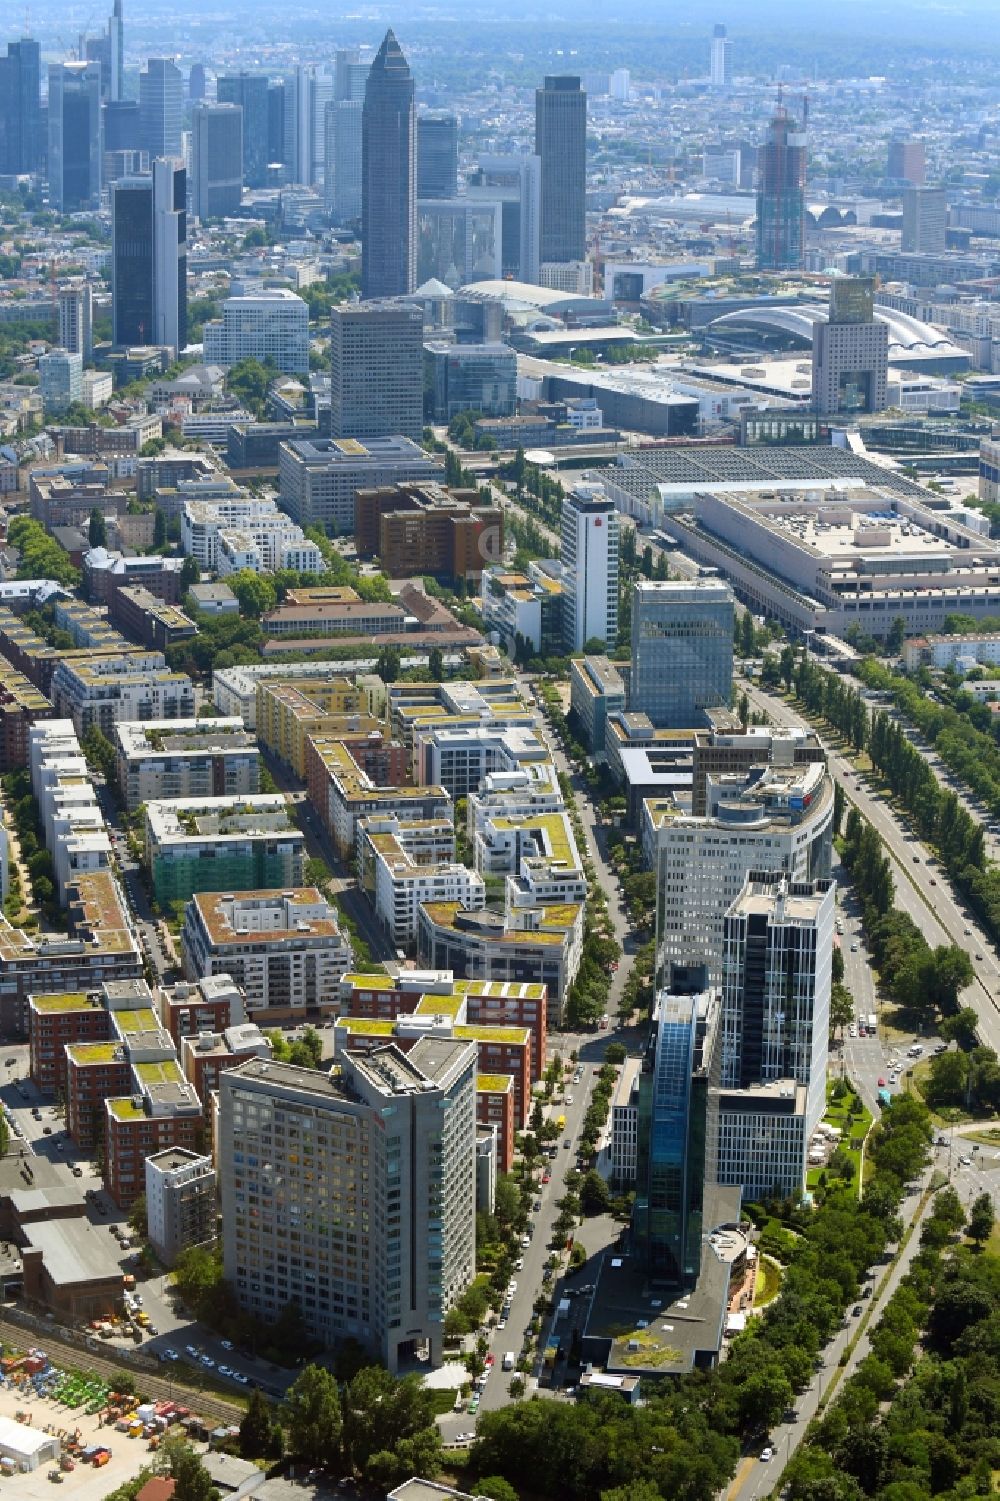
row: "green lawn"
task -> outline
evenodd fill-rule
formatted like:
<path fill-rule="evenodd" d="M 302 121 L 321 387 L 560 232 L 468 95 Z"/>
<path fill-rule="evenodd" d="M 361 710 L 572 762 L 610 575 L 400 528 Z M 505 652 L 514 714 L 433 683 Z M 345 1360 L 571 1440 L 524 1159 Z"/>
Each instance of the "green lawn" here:
<path fill-rule="evenodd" d="M 755 1308 L 764 1307 L 776 1297 L 780 1291 L 782 1276 L 781 1267 L 770 1257 L 761 1256 L 758 1261 L 753 1302 Z"/>

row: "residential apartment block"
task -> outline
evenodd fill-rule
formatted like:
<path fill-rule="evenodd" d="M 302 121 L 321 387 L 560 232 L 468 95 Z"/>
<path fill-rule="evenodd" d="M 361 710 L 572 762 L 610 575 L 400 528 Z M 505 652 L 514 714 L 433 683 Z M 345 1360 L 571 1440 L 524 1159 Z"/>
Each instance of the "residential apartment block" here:
<path fill-rule="evenodd" d="M 145 858 L 150 871 L 154 896 L 161 905 L 188 900 L 196 892 L 258 890 L 268 888 L 287 890 L 301 885 L 305 858 L 305 835 L 291 819 L 285 798 L 278 793 L 249 796 L 188 798 L 181 801 L 152 801 L 145 805 Z"/>
<path fill-rule="evenodd" d="M 425 901 L 458 901 L 466 910 L 478 910 L 486 904 L 486 886 L 481 876 L 455 860 L 455 832 L 450 820 L 423 820 L 401 821 L 395 813 L 361 818 L 357 824 L 357 865 L 359 884 L 372 904 L 375 915 L 396 948 L 410 949 L 415 945 L 420 904 Z"/>
<path fill-rule="evenodd" d="M 168 799 L 246 796 L 258 794 L 260 779 L 260 754 L 254 738 L 245 731 L 241 720 L 228 717 L 122 723 L 116 727 L 116 742 L 118 781 L 130 813 L 146 802 Z"/>
<path fill-rule="evenodd" d="M 52 678 L 52 696 L 57 714 L 70 718 L 81 737 L 94 725 L 112 740 L 117 722 L 125 720 L 141 721 L 194 718 L 194 687 L 188 675 L 170 671 L 161 653 L 134 651 L 127 654 L 98 656 L 73 662 L 64 659 L 56 665 Z"/>

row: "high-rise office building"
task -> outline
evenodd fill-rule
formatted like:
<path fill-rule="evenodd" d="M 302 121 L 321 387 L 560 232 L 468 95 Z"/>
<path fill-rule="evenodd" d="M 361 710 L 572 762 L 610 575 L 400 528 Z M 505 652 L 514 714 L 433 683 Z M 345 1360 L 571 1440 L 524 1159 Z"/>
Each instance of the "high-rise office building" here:
<path fill-rule="evenodd" d="M 106 102 L 102 109 L 105 153 L 132 152 L 138 153 L 142 151 L 141 113 L 138 101 L 122 101 Z"/>
<path fill-rule="evenodd" d="M 0 57 L 0 173 L 14 175 L 38 171 L 42 146 L 40 96 L 40 50 L 37 41 L 26 38 L 8 43 L 6 57 Z"/>
<path fill-rule="evenodd" d="M 123 179 L 111 187 L 113 339 L 118 348 L 134 345 L 165 345 L 179 354 L 187 343 L 186 169 L 171 161 L 155 160 L 150 175 Z"/>
<path fill-rule="evenodd" d="M 448 199 L 456 197 L 458 192 L 458 124 L 455 115 L 443 113 L 420 114 L 417 119 L 417 199 Z"/>
<path fill-rule="evenodd" d="M 630 96 L 631 77 L 629 68 L 618 68 L 610 74 L 608 90 L 609 97 L 617 103 L 628 103 Z"/>
<path fill-rule="evenodd" d="M 206 78 L 204 65 L 199 62 L 194 62 L 191 66 L 188 77 L 188 98 L 191 103 L 198 103 L 206 97 Z"/>
<path fill-rule="evenodd" d="M 191 205 L 193 214 L 202 221 L 221 218 L 236 212 L 240 206 L 243 184 L 243 110 L 239 104 L 201 102 L 192 109 L 191 163 L 192 183 Z"/>
<path fill-rule="evenodd" d="M 151 162 L 156 158 L 182 158 L 183 90 L 183 77 L 175 62 L 169 58 L 150 58 L 139 79 L 139 93 L 142 148 L 147 152 Z"/>
<path fill-rule="evenodd" d="M 57 415 L 63 412 L 72 404 L 82 401 L 83 391 L 83 373 L 82 358 L 79 353 L 71 353 L 63 349 L 52 349 L 38 360 L 39 388 L 45 415 Z"/>
<path fill-rule="evenodd" d="M 268 84 L 268 165 L 270 178 L 272 168 L 284 167 L 286 134 L 285 125 L 286 103 L 286 87 L 283 79 Z"/>
<path fill-rule="evenodd" d="M 745 1197 L 790 1196 L 804 1188 L 808 1143 L 825 1111 L 835 883 L 828 880 L 799 885 L 776 873 L 767 877 L 751 876 L 725 918 L 720 1081 L 713 1112 L 713 1167 L 719 1183 L 740 1185 Z"/>
<path fill-rule="evenodd" d="M 418 1346 L 428 1346 L 431 1366 L 441 1363 L 445 1316 L 475 1275 L 476 1043 L 425 1037 L 405 1053 L 393 1046 L 342 1055 L 340 1072 L 328 1074 L 257 1059 L 220 1075 L 219 1165 L 225 1274 L 241 1307 L 262 1323 L 273 1323 L 290 1301 L 300 1305 L 313 1333 L 329 1345 L 352 1337 L 394 1372 L 412 1360 Z"/>
<path fill-rule="evenodd" d="M 711 1090 L 718 1075 L 719 994 L 708 989 L 704 969 L 689 976 L 690 989 L 679 980 L 675 988 L 661 991 L 654 1005 L 650 1038 L 638 1078 L 635 1197 L 632 1216 L 633 1249 L 651 1280 L 673 1287 L 694 1287 L 701 1265 L 705 1187 L 715 1177 L 708 1153 Z"/>
<path fill-rule="evenodd" d="M 565 498 L 562 505 L 561 556 L 564 570 L 563 587 L 563 612 L 564 641 L 568 652 L 579 652 L 591 639 L 614 647 L 618 625 L 619 530 L 617 509 L 600 484 L 579 482 Z"/>
<path fill-rule="evenodd" d="M 902 224 L 901 247 L 903 252 L 939 255 L 945 252 L 948 211 L 945 188 L 937 186 L 915 186 L 904 188 L 902 196 Z"/>
<path fill-rule="evenodd" d="M 228 367 L 247 359 L 270 362 L 286 374 L 301 375 L 309 373 L 308 305 L 297 295 L 286 288 L 272 288 L 261 293 L 229 297 L 223 304 L 223 317 L 205 323 L 203 333 L 205 361 Z"/>
<path fill-rule="evenodd" d="M 887 176 L 891 181 L 905 183 L 912 186 L 923 186 L 926 181 L 926 156 L 924 142 L 894 138 L 888 143 Z"/>
<path fill-rule="evenodd" d="M 362 205 L 362 127 L 363 101 L 334 99 L 326 107 L 326 144 L 324 170 L 324 203 L 335 223 L 344 224 L 360 218 Z"/>
<path fill-rule="evenodd" d="M 65 212 L 99 207 L 102 176 L 102 126 L 100 92 L 101 72 L 97 63 L 69 62 L 49 65 L 48 137 L 49 141 L 48 168 L 50 201 L 53 208 Z"/>
<path fill-rule="evenodd" d="M 586 149 L 587 97 L 577 76 L 556 76 L 545 77 L 544 87 L 536 90 L 535 151 L 541 162 L 540 262 L 565 262 L 584 261 L 586 252 Z"/>
<path fill-rule="evenodd" d="M 269 159 L 268 140 L 268 81 L 266 76 L 242 72 L 234 75 L 221 75 L 217 82 L 217 97 L 219 102 L 239 105 L 243 111 L 242 131 L 244 184 L 248 189 L 266 186 Z"/>
<path fill-rule="evenodd" d="M 416 289 L 416 124 L 413 77 L 393 32 L 388 30 L 372 65 L 366 85 L 362 125 L 362 293 L 365 298 L 408 295 Z"/>
<path fill-rule="evenodd" d="M 874 317 L 873 293 L 874 285 L 872 278 L 838 277 L 831 284 L 828 320 L 814 323 L 812 354 L 813 407 L 822 415 L 855 412 L 875 413 L 884 410 L 887 402 L 888 325 Z"/>
<path fill-rule="evenodd" d="M 765 141 L 758 149 L 758 179 L 756 199 L 756 244 L 758 269 L 779 271 L 800 269 L 804 251 L 805 191 L 807 157 L 805 129 L 780 105 L 770 123 Z"/>
<path fill-rule="evenodd" d="M 370 62 L 360 61 L 358 49 L 341 49 L 335 55 L 333 100 L 363 103 L 370 66 Z"/>
<path fill-rule="evenodd" d="M 751 872 L 778 872 L 797 882 L 821 880 L 830 876 L 832 852 L 833 790 L 824 760 L 796 760 L 794 740 L 781 737 L 763 749 L 754 766 L 731 772 L 708 773 L 702 793 L 704 814 L 681 813 L 662 822 L 656 833 L 657 902 L 657 971 L 668 975 L 677 966 L 706 965 L 712 985 L 722 982 L 725 913 L 738 896 Z"/>
<path fill-rule="evenodd" d="M 80 354 L 85 365 L 93 363 L 93 337 L 92 286 L 88 281 L 77 285 L 60 288 L 58 294 L 58 308 L 59 346 L 69 352 Z"/>
<path fill-rule="evenodd" d="M 362 441 L 400 435 L 419 440 L 423 429 L 423 319 L 420 307 L 402 302 L 365 302 L 331 309 L 331 436 Z"/>
<path fill-rule="evenodd" d="M 730 586 L 722 580 L 697 579 L 666 582 L 639 581 L 634 588 L 632 612 L 632 663 L 630 685 L 630 708 L 647 715 L 655 727 L 694 728 L 704 723 L 707 711 L 730 703 L 733 674 L 733 641 L 735 602 Z"/>
<path fill-rule="evenodd" d="M 499 203 L 501 207 L 501 276 L 534 284 L 538 282 L 540 261 L 541 165 L 538 155 L 524 154 L 481 158 L 469 179 L 466 192 L 469 198 Z"/>
<path fill-rule="evenodd" d="M 88 38 L 86 44 L 86 59 L 97 63 L 101 71 L 101 92 L 103 101 L 117 102 L 124 98 L 124 50 L 122 0 L 114 0 L 112 15 L 109 19 L 107 30 L 95 38 Z"/>
<path fill-rule="evenodd" d="M 466 283 L 498 280 L 501 275 L 502 212 L 500 203 L 480 200 L 464 195 L 458 198 L 419 200 L 417 207 L 418 245 L 416 280 L 420 286 L 432 279 L 442 282 L 454 289 Z"/>
<path fill-rule="evenodd" d="M 715 89 L 729 88 L 732 80 L 731 69 L 731 43 L 727 35 L 727 29 L 724 24 L 718 23 L 714 26 L 711 44 L 710 65 L 710 84 Z"/>

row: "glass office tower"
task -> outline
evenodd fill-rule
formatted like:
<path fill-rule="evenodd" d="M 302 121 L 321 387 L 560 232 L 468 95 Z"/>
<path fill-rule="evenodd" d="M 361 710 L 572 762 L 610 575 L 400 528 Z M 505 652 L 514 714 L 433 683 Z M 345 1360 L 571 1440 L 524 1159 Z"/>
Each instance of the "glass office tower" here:
<path fill-rule="evenodd" d="M 734 596 L 728 584 L 721 580 L 699 579 L 687 581 L 638 582 L 633 597 L 630 708 L 647 715 L 655 727 L 696 728 L 705 724 L 705 711 L 729 704 L 732 688 L 733 666 Z"/>

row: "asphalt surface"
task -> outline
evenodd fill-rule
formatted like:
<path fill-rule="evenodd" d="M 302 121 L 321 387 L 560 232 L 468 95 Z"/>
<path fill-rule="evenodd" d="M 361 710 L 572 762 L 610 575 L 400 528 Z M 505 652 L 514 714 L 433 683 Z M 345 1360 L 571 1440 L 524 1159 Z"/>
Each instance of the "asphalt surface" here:
<path fill-rule="evenodd" d="M 886 799 L 871 791 L 868 778 L 858 774 L 849 759 L 828 747 L 828 758 L 833 778 L 842 785 L 849 802 L 854 804 L 881 836 L 893 867 L 896 906 L 910 914 L 932 946 L 954 943 L 968 952 L 977 977 L 961 996 L 961 1004 L 977 1011 L 980 1041 L 1000 1053 L 1000 964 L 996 951 L 974 917 L 965 908 L 936 857 L 922 844 L 904 816 L 897 815 Z M 752 707 L 767 713 L 776 724 L 804 726 L 806 722 L 787 703 L 755 686 L 746 688 Z"/>

